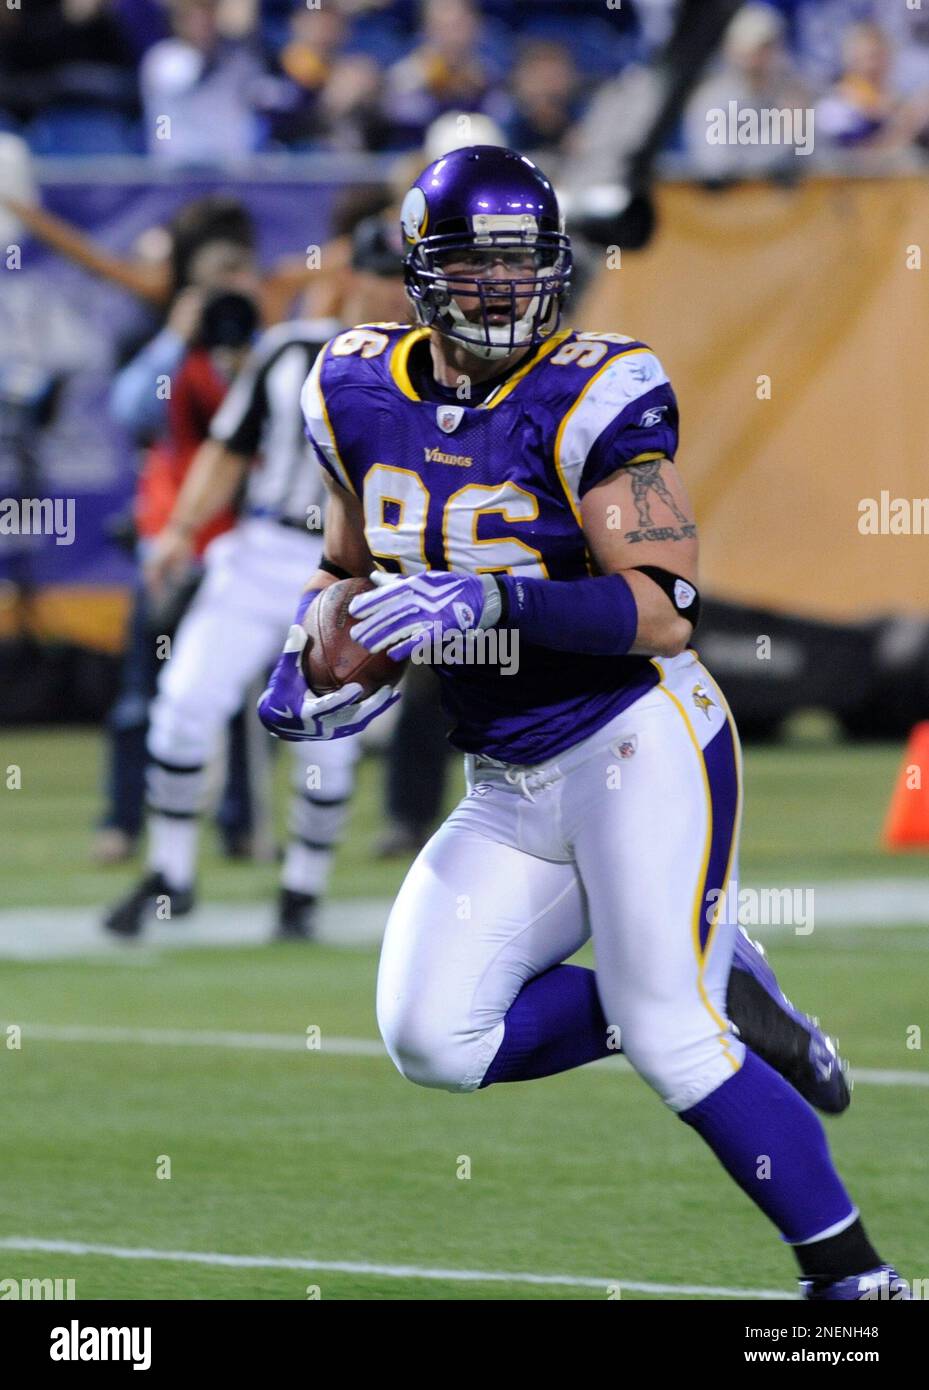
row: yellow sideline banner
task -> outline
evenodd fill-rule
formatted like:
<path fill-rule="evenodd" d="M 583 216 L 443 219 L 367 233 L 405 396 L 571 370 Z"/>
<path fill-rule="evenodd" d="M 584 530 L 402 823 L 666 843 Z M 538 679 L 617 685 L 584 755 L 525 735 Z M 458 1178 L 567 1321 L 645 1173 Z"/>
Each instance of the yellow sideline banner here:
<path fill-rule="evenodd" d="M 12 585 L 0 586 L 0 640 L 9 640 L 27 634 L 40 640 L 70 643 L 114 655 L 122 650 L 129 616 L 130 591 L 120 586 L 63 585 L 43 585 L 30 599 L 26 609 L 17 603 Z"/>
<path fill-rule="evenodd" d="M 623 254 L 620 267 L 601 271 L 575 316 L 579 327 L 628 333 L 655 348 L 678 394 L 682 420 L 679 465 L 695 502 L 702 543 L 702 589 L 716 596 L 841 620 L 891 609 L 917 612 L 929 608 L 929 262 L 929 182 L 915 177 L 888 180 L 816 179 L 792 189 L 747 184 L 716 194 L 685 184 L 667 184 L 657 189 L 659 231 L 645 252 Z"/>

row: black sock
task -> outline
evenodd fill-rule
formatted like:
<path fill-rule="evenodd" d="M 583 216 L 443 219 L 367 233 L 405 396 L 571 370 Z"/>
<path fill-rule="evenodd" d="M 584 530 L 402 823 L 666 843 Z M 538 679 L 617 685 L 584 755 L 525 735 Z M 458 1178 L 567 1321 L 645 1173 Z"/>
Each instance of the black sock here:
<path fill-rule="evenodd" d="M 881 1266 L 882 1262 L 869 1240 L 859 1219 L 835 1235 L 814 1242 L 793 1247 L 803 1276 L 820 1284 L 828 1284 L 847 1277 L 868 1272 Z"/>

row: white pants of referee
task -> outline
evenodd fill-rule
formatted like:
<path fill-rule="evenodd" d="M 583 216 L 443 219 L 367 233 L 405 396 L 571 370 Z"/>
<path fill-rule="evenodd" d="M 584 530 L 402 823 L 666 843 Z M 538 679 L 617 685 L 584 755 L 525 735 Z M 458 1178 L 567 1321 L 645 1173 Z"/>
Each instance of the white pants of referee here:
<path fill-rule="evenodd" d="M 745 1052 L 726 1020 L 726 990 L 736 925 L 715 919 L 715 895 L 736 872 L 740 774 L 738 741 L 723 696 L 693 652 L 657 663 L 663 681 L 596 734 L 548 762 L 532 768 L 509 767 L 472 756 L 466 757 L 467 794 L 414 861 L 391 911 L 382 950 L 377 999 L 379 1027 L 399 1071 L 418 1084 L 465 1092 L 477 1089 L 503 1038 L 505 1014 L 526 980 L 567 959 L 592 937 L 598 991 L 608 1027 L 617 1028 L 627 1059 L 673 1110 L 688 1109 L 734 1074 Z"/>
<path fill-rule="evenodd" d="M 204 553 L 205 578 L 179 626 L 150 711 L 148 794 L 150 867 L 162 871 L 171 883 L 192 876 L 192 862 L 182 862 L 193 852 L 181 826 L 165 824 L 195 818 L 203 807 L 208 766 L 228 721 L 240 707 L 251 685 L 271 667 L 281 650 L 301 592 L 317 566 L 323 549 L 321 535 L 283 526 L 270 519 L 252 517 L 214 540 Z M 294 763 L 289 845 L 283 871 L 284 886 L 315 895 L 324 889 L 334 848 L 343 827 L 359 749 L 357 738 L 292 744 Z"/>

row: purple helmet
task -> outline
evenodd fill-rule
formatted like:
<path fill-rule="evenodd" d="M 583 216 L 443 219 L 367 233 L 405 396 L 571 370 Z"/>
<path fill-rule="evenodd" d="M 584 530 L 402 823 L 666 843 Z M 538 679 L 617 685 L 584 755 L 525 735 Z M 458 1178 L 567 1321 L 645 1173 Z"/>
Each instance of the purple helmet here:
<path fill-rule="evenodd" d="M 474 354 L 487 360 L 505 357 L 520 347 L 538 344 L 556 332 L 571 273 L 571 249 L 552 185 L 532 161 L 510 149 L 477 145 L 454 150 L 426 167 L 405 196 L 401 211 L 401 224 L 407 252 L 404 260 L 406 287 L 420 322 L 465 345 Z M 499 263 L 511 272 L 508 277 L 489 274 Z M 468 301 L 467 311 L 456 301 Z"/>

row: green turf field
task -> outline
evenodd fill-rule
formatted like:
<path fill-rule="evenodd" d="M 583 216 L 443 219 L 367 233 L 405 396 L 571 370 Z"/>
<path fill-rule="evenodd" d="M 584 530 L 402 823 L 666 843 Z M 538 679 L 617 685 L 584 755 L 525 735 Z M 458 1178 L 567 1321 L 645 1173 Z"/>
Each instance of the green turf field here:
<path fill-rule="evenodd" d="M 690 1131 L 674 1119 L 622 1064 L 607 1063 L 550 1080 L 459 1097 L 419 1089 L 402 1080 L 374 1047 L 352 1051 L 337 1040 L 374 1041 L 374 950 L 280 947 L 112 954 L 104 959 L 0 962 L 0 1019 L 23 1027 L 22 1045 L 1 1033 L 0 1278 L 75 1278 L 79 1298 L 305 1298 L 316 1288 L 323 1299 L 608 1298 L 690 1297 L 689 1287 L 786 1292 L 792 1288 L 792 1259 Z M 923 1086 L 879 1083 L 869 1072 L 929 1073 L 922 1051 L 907 1048 L 907 1030 L 918 1025 L 929 1040 L 929 933 L 921 926 L 857 926 L 776 936 L 769 950 L 788 992 L 838 1033 L 861 1077 L 850 1114 L 828 1123 L 831 1141 L 875 1240 L 911 1279 L 929 1276 L 929 1248 L 923 1194 L 929 1135 Z M 876 837 L 901 750 L 798 746 L 747 753 L 747 812 L 742 879 L 783 883 L 926 874 L 925 858 L 885 856 Z M 128 871 L 97 871 L 86 864 L 95 793 L 97 746 L 94 733 L 17 733 L 3 737 L 0 761 L 22 767 L 22 791 L 5 790 L 4 907 L 99 905 L 128 881 Z M 339 895 L 390 895 L 403 868 L 373 864 L 367 852 L 377 828 L 380 768 L 369 760 L 334 885 Z M 209 850 L 203 888 L 205 895 L 252 902 L 273 890 L 273 867 L 224 864 Z M 88 1253 L 10 1248 L 9 1241 L 73 1243 Z M 306 1048 L 306 1031 L 320 1028 L 324 1050 Z M 535 1283 L 512 1276 L 559 1276 L 569 1282 Z"/>

